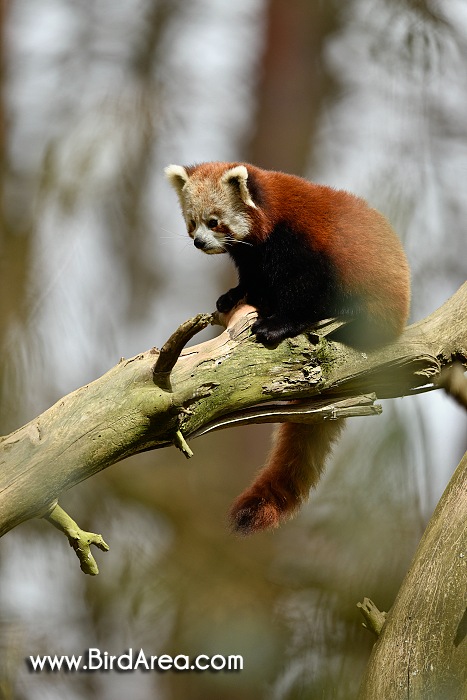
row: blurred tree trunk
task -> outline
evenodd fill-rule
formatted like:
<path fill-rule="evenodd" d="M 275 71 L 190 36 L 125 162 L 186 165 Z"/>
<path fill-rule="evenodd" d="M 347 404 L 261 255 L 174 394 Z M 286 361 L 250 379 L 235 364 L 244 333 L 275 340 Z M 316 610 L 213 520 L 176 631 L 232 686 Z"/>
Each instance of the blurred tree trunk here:
<path fill-rule="evenodd" d="M 10 159 L 9 146 L 9 122 L 6 95 L 6 89 L 8 68 L 6 54 L 6 28 L 8 17 L 8 3 L 4 0 L 0 0 L 0 359 L 0 433 L 11 426 L 14 421 L 11 417 L 18 412 L 16 391 L 8 395 L 14 397 L 14 405 L 8 401 L 4 390 L 5 372 L 9 354 L 5 344 L 13 322 L 24 320 L 26 312 L 27 286 L 31 249 L 31 233 L 30 202 L 32 198 L 29 187 L 21 173 L 15 172 Z"/>
<path fill-rule="evenodd" d="M 150 236 L 153 223 L 148 217 L 146 200 L 154 165 L 154 157 L 158 144 L 158 133 L 161 113 L 153 108 L 155 104 L 163 103 L 160 78 L 157 66 L 163 63 L 164 39 L 169 32 L 172 21 L 177 18 L 180 8 L 180 0 L 148 0 L 144 9 L 141 32 L 133 46 L 129 57 L 130 81 L 133 91 L 132 102 L 126 115 L 129 140 L 132 144 L 116 178 L 115 188 L 118 193 L 117 204 L 115 198 L 105 211 L 109 231 L 112 231 L 112 241 L 122 266 L 132 283 L 127 308 L 127 319 L 132 322 L 148 313 L 147 298 L 156 294 L 162 275 L 161 270 L 155 266 L 151 257 L 147 255 L 147 241 Z"/>
<path fill-rule="evenodd" d="M 313 137 L 324 101 L 333 88 L 332 80 L 326 72 L 323 57 L 323 49 L 329 35 L 337 26 L 337 11 L 333 2 L 323 3 L 303 0 L 287 3 L 282 0 L 270 0 L 267 7 L 267 21 L 264 52 L 259 68 L 260 78 L 258 90 L 256 120 L 254 134 L 248 146 L 247 159 L 261 167 L 281 170 L 297 174 L 305 174 L 312 149 Z"/>

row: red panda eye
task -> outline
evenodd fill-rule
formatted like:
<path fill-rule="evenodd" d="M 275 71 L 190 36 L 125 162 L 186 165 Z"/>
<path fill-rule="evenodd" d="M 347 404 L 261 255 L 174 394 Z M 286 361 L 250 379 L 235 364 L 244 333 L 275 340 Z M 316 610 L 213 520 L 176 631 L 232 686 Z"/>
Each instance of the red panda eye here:
<path fill-rule="evenodd" d="M 194 220 L 192 218 L 188 223 L 188 228 L 189 232 L 191 232 L 196 229 L 196 224 Z"/>
<path fill-rule="evenodd" d="M 211 229 L 216 228 L 218 225 L 218 220 L 215 218 L 210 218 L 207 223 L 208 228 Z"/>

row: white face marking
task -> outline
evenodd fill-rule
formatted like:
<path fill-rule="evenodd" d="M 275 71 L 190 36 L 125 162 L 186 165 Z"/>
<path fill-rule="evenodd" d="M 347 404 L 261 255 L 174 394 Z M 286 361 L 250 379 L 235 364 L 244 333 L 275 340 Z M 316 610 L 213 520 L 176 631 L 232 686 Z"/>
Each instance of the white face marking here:
<path fill-rule="evenodd" d="M 245 241 L 249 234 L 251 224 L 244 204 L 235 197 L 231 190 L 232 188 L 222 183 L 217 184 L 213 187 L 212 181 L 193 182 L 192 177 L 183 189 L 183 197 L 182 206 L 189 234 L 202 251 L 208 253 L 217 253 L 228 252 L 228 248 L 240 241 Z"/>
<path fill-rule="evenodd" d="M 207 254 L 216 254 L 228 252 L 229 248 L 239 242 L 247 243 L 251 225 L 248 209 L 256 208 L 251 198 L 247 186 L 248 173 L 245 166 L 236 166 L 226 171 L 218 178 L 206 176 L 195 171 L 190 177 L 182 166 L 169 166 L 166 170 L 167 177 L 177 191 L 189 234 L 193 238 L 195 246 Z"/>
<path fill-rule="evenodd" d="M 227 236 L 214 230 L 214 222 L 219 223 L 218 219 L 210 217 L 207 223 L 201 222 L 198 226 L 194 220 L 190 220 L 187 225 L 190 237 L 193 239 L 195 247 L 199 248 L 203 252 L 207 254 L 221 254 L 227 252 L 228 243 Z M 192 227 L 195 222 L 195 228 Z"/>

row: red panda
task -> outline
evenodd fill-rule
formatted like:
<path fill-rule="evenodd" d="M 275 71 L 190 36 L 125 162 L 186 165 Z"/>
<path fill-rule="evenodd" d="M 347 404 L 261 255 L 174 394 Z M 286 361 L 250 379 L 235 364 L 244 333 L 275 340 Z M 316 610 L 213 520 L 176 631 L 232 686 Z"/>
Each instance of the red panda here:
<path fill-rule="evenodd" d="M 273 347 L 286 338 L 298 335 L 325 318 L 343 316 L 349 319 L 341 339 L 363 349 L 373 347 L 396 338 L 402 331 L 408 318 L 410 298 L 409 268 L 399 239 L 384 216 L 354 194 L 310 182 L 289 174 L 264 170 L 250 164 L 212 162 L 187 167 L 171 165 L 165 169 L 166 176 L 177 192 L 188 231 L 196 247 L 208 254 L 228 253 L 238 270 L 238 285 L 219 297 L 216 309 L 226 314 L 241 300 L 257 308 L 259 316 L 251 328 L 258 341 Z M 285 423 L 280 425 L 267 463 L 253 483 L 232 505 L 231 518 L 233 529 L 243 535 L 273 527 L 294 513 L 318 481 L 328 455 L 343 426 L 343 419 L 315 424 Z"/>

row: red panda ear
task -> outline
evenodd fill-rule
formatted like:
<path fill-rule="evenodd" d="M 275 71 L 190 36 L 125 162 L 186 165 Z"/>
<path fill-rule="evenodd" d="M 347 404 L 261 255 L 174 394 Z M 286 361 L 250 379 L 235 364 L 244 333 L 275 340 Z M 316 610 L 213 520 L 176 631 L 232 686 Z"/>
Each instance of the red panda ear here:
<path fill-rule="evenodd" d="M 222 176 L 221 181 L 227 184 L 235 186 L 239 193 L 242 201 L 249 207 L 256 208 L 256 206 L 253 201 L 247 185 L 248 175 L 247 168 L 243 165 L 238 165 L 227 170 Z"/>
<path fill-rule="evenodd" d="M 165 168 L 164 172 L 167 179 L 176 191 L 179 197 L 181 196 L 182 190 L 184 186 L 188 181 L 189 177 L 186 170 L 183 166 L 175 165 L 170 165 Z"/>

